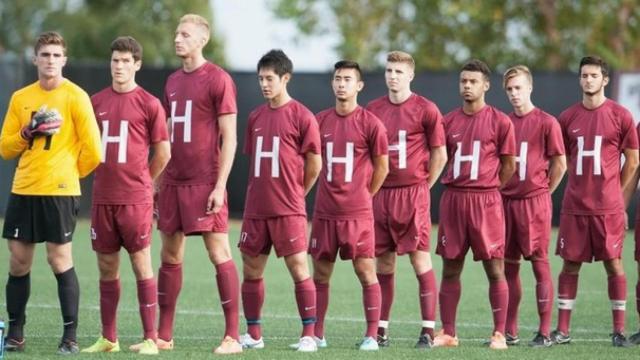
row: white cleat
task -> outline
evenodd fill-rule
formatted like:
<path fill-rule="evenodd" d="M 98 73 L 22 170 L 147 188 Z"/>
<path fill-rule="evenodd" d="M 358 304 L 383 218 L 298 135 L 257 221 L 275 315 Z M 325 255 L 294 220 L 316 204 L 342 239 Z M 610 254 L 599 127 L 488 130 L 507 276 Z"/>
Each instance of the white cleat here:
<path fill-rule="evenodd" d="M 240 345 L 241 343 L 243 349 L 263 349 L 265 345 L 262 336 L 261 338 L 256 340 L 252 338 L 250 334 L 246 333 L 246 334 L 240 336 Z"/>
<path fill-rule="evenodd" d="M 316 336 L 313 336 L 313 339 L 318 349 L 327 347 L 327 342 L 325 338 L 320 338 Z M 298 343 L 290 344 L 289 346 L 291 349 L 298 350 L 299 346 L 300 346 L 300 342 L 296 342 Z"/>

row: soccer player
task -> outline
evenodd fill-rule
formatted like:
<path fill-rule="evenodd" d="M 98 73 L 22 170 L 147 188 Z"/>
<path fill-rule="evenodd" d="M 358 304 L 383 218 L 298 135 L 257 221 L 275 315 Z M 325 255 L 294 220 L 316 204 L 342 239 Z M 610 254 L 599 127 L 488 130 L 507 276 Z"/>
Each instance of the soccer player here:
<path fill-rule="evenodd" d="M 315 331 L 316 337 L 324 341 L 324 321 L 328 306 L 329 294 L 329 283 L 338 252 L 342 260 L 351 260 L 356 274 L 362 286 L 364 311 L 367 324 L 365 336 L 359 346 L 359 350 L 378 350 L 376 335 L 380 314 L 381 296 L 374 263 L 375 246 L 372 198 L 379 190 L 388 172 L 388 143 L 386 131 L 381 121 L 372 113 L 358 105 L 357 96 L 364 86 L 359 65 L 355 62 L 345 60 L 335 63 L 332 86 L 336 101 L 335 107 L 317 114 L 321 135 L 323 164 L 315 204 L 312 226 L 310 253 L 313 259 L 314 273 L 317 295 L 317 321 Z"/>
<path fill-rule="evenodd" d="M 636 310 L 640 318 L 640 203 L 638 203 L 636 210 L 636 214 L 634 231 L 635 249 L 635 255 L 634 253 L 635 260 L 638 264 L 638 277 L 635 290 L 636 298 Z M 629 204 L 636 192 L 638 183 L 640 176 L 640 171 L 636 170 L 633 178 L 629 185 L 623 190 L 625 204 Z M 640 344 L 640 330 L 629 337 L 630 342 L 636 345 Z M 636 129 L 640 139 L 640 124 L 639 123 Z"/>
<path fill-rule="evenodd" d="M 302 352 L 317 351 L 317 344 L 313 337 L 316 314 L 315 286 L 309 271 L 307 259 L 307 225 L 305 198 L 318 177 L 322 164 L 320 153 L 320 137 L 317 123 L 312 112 L 289 95 L 287 87 L 292 75 L 293 67 L 291 60 L 280 50 L 271 50 L 260 59 L 257 66 L 259 86 L 267 103 L 256 108 L 249 116 L 244 143 L 244 153 L 249 155 L 251 167 L 239 247 L 242 253 L 244 278 L 242 286 L 242 300 L 248 331 L 241 339 L 242 347 L 259 349 L 265 347 L 261 332 L 260 315 L 265 296 L 263 276 L 272 244 L 278 257 L 284 257 L 284 261 L 295 284 L 295 296 L 303 327 L 301 338 L 293 347 Z"/>
<path fill-rule="evenodd" d="M 182 284 L 182 267 L 186 235 L 201 235 L 211 261 L 215 266 L 217 273 L 216 277 L 221 304 L 225 318 L 225 336 L 220 346 L 214 350 L 219 354 L 240 353 L 242 349 L 239 343 L 239 279 L 231 253 L 228 238 L 228 209 L 226 197 L 226 185 L 236 149 L 236 88 L 230 76 L 222 68 L 204 59 L 202 50 L 211 37 L 208 21 L 199 15 L 187 14 L 181 18 L 176 30 L 174 39 L 176 55 L 182 60 L 182 68 L 170 75 L 165 85 L 163 101 L 170 123 L 171 158 L 161 178 L 158 199 L 159 218 L 158 225 L 162 238 L 161 261 L 158 278 L 158 300 L 160 313 L 158 328 L 158 349 L 163 350 L 173 349 L 173 326 L 177 300 Z"/>
<path fill-rule="evenodd" d="M 494 329 L 488 346 L 493 349 L 507 349 L 504 335 L 508 301 L 508 287 L 505 279 L 503 261 L 505 242 L 505 227 L 502 200 L 498 189 L 507 183 L 515 171 L 515 139 L 513 126 L 507 115 L 485 103 L 485 94 L 490 88 L 490 69 L 484 62 L 474 59 L 466 63 L 462 68 L 459 79 L 459 91 L 463 101 L 463 106 L 445 115 L 444 120 L 448 158 L 448 165 L 441 182 L 447 186 L 440 201 L 440 224 L 438 232 L 438 243 L 436 251 L 443 259 L 442 279 L 439 297 L 440 309 L 443 331 L 434 338 L 434 346 L 458 347 L 455 324 L 457 308 L 461 293 L 460 276 L 462 272 L 466 253 L 470 247 L 475 261 L 482 261 L 489 283 L 489 298 L 493 315 Z"/>
<path fill-rule="evenodd" d="M 514 126 L 517 150 L 517 172 L 502 189 L 506 225 L 505 274 L 509 289 L 509 300 L 505 335 L 507 345 L 515 345 L 519 343 L 518 328 L 518 310 L 522 292 L 519 274 L 521 256 L 531 262 L 536 282 L 536 297 L 537 309 L 540 320 L 539 329 L 534 338 L 528 345 L 535 347 L 547 347 L 553 344 L 550 338 L 553 294 L 553 285 L 548 257 L 552 212 L 551 194 L 558 186 L 566 170 L 566 161 L 561 129 L 556 119 L 534 105 L 531 100 L 533 82 L 530 70 L 525 65 L 518 65 L 508 69 L 503 75 L 503 86 L 514 111 L 508 115 Z"/>
<path fill-rule="evenodd" d="M 116 329 L 116 314 L 120 294 L 119 265 L 119 253 L 121 246 L 127 250 L 136 279 L 139 307 L 143 330 L 143 345 L 138 352 L 142 354 L 157 354 L 155 320 L 156 322 L 157 288 L 152 269 L 150 249 L 153 220 L 153 183 L 169 161 L 170 151 L 165 113 L 159 100 L 136 84 L 135 74 L 141 67 L 142 47 L 133 37 L 123 36 L 115 39 L 111 45 L 111 66 L 112 85 L 92 96 L 92 103 L 102 135 L 103 159 L 94 176 L 91 230 L 92 248 L 96 251 L 100 276 L 99 286 L 102 336 L 91 346 L 81 352 L 116 352 L 120 350 Z M 150 147 L 154 150 L 152 160 L 148 160 Z"/>
<path fill-rule="evenodd" d="M 386 127 L 390 154 L 390 171 L 381 189 L 373 199 L 377 264 L 377 276 L 381 289 L 381 313 L 377 339 L 380 346 L 389 346 L 388 328 L 391 308 L 394 296 L 396 255 L 409 254 L 419 285 L 419 299 L 422 322 L 422 329 L 416 347 L 421 348 L 431 348 L 436 317 L 437 287 L 430 254 L 430 189 L 436 181 L 443 169 L 447 158 L 441 112 L 433 102 L 411 91 L 410 85 L 414 77 L 415 62 L 409 53 L 398 51 L 388 53 L 385 74 L 385 80 L 389 93 L 369 103 L 366 108 L 379 117 Z"/>
<path fill-rule="evenodd" d="M 35 42 L 33 62 L 37 69 L 38 81 L 17 91 L 12 95 L 0 136 L 0 155 L 5 159 L 19 158 L 7 207 L 2 236 L 7 239 L 10 255 L 9 275 L 6 287 L 6 305 L 9 318 L 9 327 L 5 344 L 6 351 L 23 351 L 25 347 L 24 327 L 26 318 L 25 311 L 30 292 L 30 273 L 36 244 L 46 242 L 47 259 L 57 281 L 59 298 L 64 330 L 57 352 L 64 355 L 79 352 L 76 337 L 78 318 L 79 286 L 72 259 L 72 236 L 74 232 L 79 205 L 80 186 L 79 179 L 88 175 L 100 162 L 100 136 L 89 97 L 80 87 L 63 77 L 62 70 L 66 63 L 66 44 L 61 35 L 54 32 L 46 32 L 39 35 Z"/>
<path fill-rule="evenodd" d="M 581 59 L 579 68 L 582 101 L 568 108 L 559 116 L 568 160 L 569 176 L 563 200 L 556 252 L 564 260 L 558 283 L 558 325 L 551 335 L 553 342 L 564 345 L 572 340 L 569 334 L 571 312 L 575 304 L 579 272 L 583 262 L 602 261 L 608 277 L 608 292 L 611 303 L 613 322 L 612 345 L 618 347 L 627 347 L 629 343 L 624 335 L 624 323 L 626 300 L 626 279 L 621 259 L 625 230 L 625 203 L 622 190 L 629 186 L 638 165 L 638 138 L 630 112 L 620 105 L 605 97 L 604 90 L 609 81 L 609 65 L 599 57 L 588 56 Z M 625 158 L 624 165 L 621 164 L 621 153 Z"/>

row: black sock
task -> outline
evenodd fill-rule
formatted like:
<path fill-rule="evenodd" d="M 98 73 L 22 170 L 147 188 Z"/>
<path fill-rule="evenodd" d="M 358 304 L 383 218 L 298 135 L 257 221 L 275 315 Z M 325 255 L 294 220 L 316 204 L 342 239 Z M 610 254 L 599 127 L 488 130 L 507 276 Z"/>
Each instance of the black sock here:
<path fill-rule="evenodd" d="M 24 336 L 23 330 L 26 319 L 25 311 L 30 293 L 30 272 L 22 276 L 14 276 L 9 274 L 6 286 L 6 306 L 9 317 L 9 330 L 7 334 L 7 337 L 18 340 L 22 340 Z"/>
<path fill-rule="evenodd" d="M 58 294 L 62 313 L 64 330 L 63 335 L 63 339 L 66 340 L 76 341 L 76 333 L 78 317 L 79 296 L 80 290 L 76 274 L 73 267 L 68 270 L 59 274 L 55 274 L 58 285 Z"/>

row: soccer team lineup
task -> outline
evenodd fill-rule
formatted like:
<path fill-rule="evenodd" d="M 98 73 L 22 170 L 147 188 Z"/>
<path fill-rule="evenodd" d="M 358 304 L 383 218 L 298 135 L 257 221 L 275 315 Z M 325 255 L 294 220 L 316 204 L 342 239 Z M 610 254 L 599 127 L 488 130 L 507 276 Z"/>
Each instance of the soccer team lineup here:
<path fill-rule="evenodd" d="M 389 330 L 399 256 L 407 259 L 418 283 L 409 284 L 417 294 L 415 337 L 411 342 L 412 351 L 459 347 L 466 339 L 458 336 L 456 316 L 463 308 L 461 279 L 467 253 L 483 267 L 492 329 L 486 333 L 486 350 L 506 350 L 513 345 L 535 348 L 565 347 L 584 334 L 570 331 L 582 263 L 603 263 L 611 317 L 610 343 L 614 348 L 640 345 L 640 332 L 625 335 L 627 284 L 622 254 L 628 220 L 626 213 L 640 180 L 638 131 L 630 111 L 604 95 L 610 73 L 609 65 L 597 55 L 586 56 L 576 62 L 576 90 L 583 98 L 555 117 L 532 104 L 533 76 L 527 66 L 515 64 L 504 73 L 501 87 L 513 109 L 508 115 L 485 102 L 491 71 L 487 63 L 473 58 L 460 67 L 458 89 L 461 106 L 443 115 L 434 102 L 410 90 L 416 64 L 409 52 L 389 51 L 384 70 L 386 94 L 366 104 L 358 104 L 358 94 L 364 87 L 359 63 L 348 60 L 336 61 L 330 82 L 336 105 L 316 114 L 289 95 L 287 88 L 293 74 L 293 64 L 283 50 L 270 50 L 257 61 L 257 81 L 265 102 L 250 113 L 246 129 L 237 128 L 237 89 L 229 73 L 202 56 L 210 35 L 209 22 L 199 15 L 187 14 L 180 19 L 174 35 L 175 53 L 183 65 L 167 78 L 160 100 L 137 84 L 135 76 L 142 65 L 142 46 L 131 36 L 119 36 L 110 45 L 111 85 L 91 96 L 61 74 L 67 61 L 65 39 L 57 32 L 44 32 L 35 39 L 33 60 L 38 80 L 12 93 L 0 134 L 0 157 L 17 162 L 2 232 L 9 246 L 4 351 L 29 353 L 37 338 L 30 338 L 26 315 L 29 297 L 41 289 L 31 286 L 35 249 L 43 248 L 56 284 L 63 330 L 56 354 L 129 352 L 151 356 L 181 348 L 178 300 L 183 287 L 186 236 L 202 238 L 208 259 L 215 270 L 215 283 L 225 330 L 212 350 L 219 355 L 260 352 L 272 345 L 263 326 L 266 269 L 271 249 L 286 272 L 297 307 L 295 341 L 286 348 L 298 352 L 330 351 L 333 337 L 325 335 L 331 281 L 338 259 L 347 261 L 362 289 L 331 295 L 334 305 L 346 296 L 361 296 L 360 334 L 343 334 L 361 351 L 382 351 L 396 341 Z M 100 277 L 92 282 L 97 289 L 100 332 L 80 346 L 77 335 L 81 288 L 72 257 L 72 242 L 78 222 L 80 179 L 93 174 L 89 236 Z M 141 335 L 130 346 L 120 346 L 117 315 L 121 294 L 120 253 L 134 272 Z M 231 232 L 226 188 L 237 149 L 251 160 L 240 233 Z M 535 333 L 525 339 L 518 322 L 523 286 L 533 288 Z M 567 175 L 553 255 L 551 196 Z M 151 245 L 155 226 L 160 233 L 160 267 L 153 268 Z M 308 225 L 305 198 L 315 186 L 314 213 Z M 445 186 L 439 204 L 431 202 L 430 190 L 438 181 Z M 636 226 L 634 260 L 640 262 L 640 226 Z M 431 208 L 439 207 L 439 223 L 432 237 Z M 532 268 L 535 282 L 521 278 L 520 265 Z M 552 274 L 550 260 L 555 254 L 562 263 L 560 273 Z M 640 272 L 629 275 L 640 300 Z M 441 259 L 435 268 L 431 252 Z M 604 333 L 608 324 L 594 323 Z M 395 306 L 407 300 L 398 296 Z M 238 136 L 245 140 L 239 150 Z"/>

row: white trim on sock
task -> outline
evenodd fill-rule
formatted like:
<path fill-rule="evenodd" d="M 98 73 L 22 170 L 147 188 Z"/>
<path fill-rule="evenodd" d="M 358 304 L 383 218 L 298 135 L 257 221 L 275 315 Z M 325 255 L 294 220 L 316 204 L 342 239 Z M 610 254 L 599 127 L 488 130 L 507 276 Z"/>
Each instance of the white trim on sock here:
<path fill-rule="evenodd" d="M 610 300 L 611 302 L 611 306 L 612 310 L 618 310 L 625 311 L 626 309 L 626 300 Z"/>
<path fill-rule="evenodd" d="M 562 299 L 558 298 L 557 301 L 557 302 L 558 309 L 565 310 L 572 310 L 574 306 L 575 302 L 575 299 Z"/>
<path fill-rule="evenodd" d="M 435 329 L 435 321 L 425 320 L 423 320 L 422 323 L 422 327 L 427 328 Z"/>
<path fill-rule="evenodd" d="M 389 323 L 389 321 L 387 320 L 379 320 L 378 327 L 388 329 Z"/>

